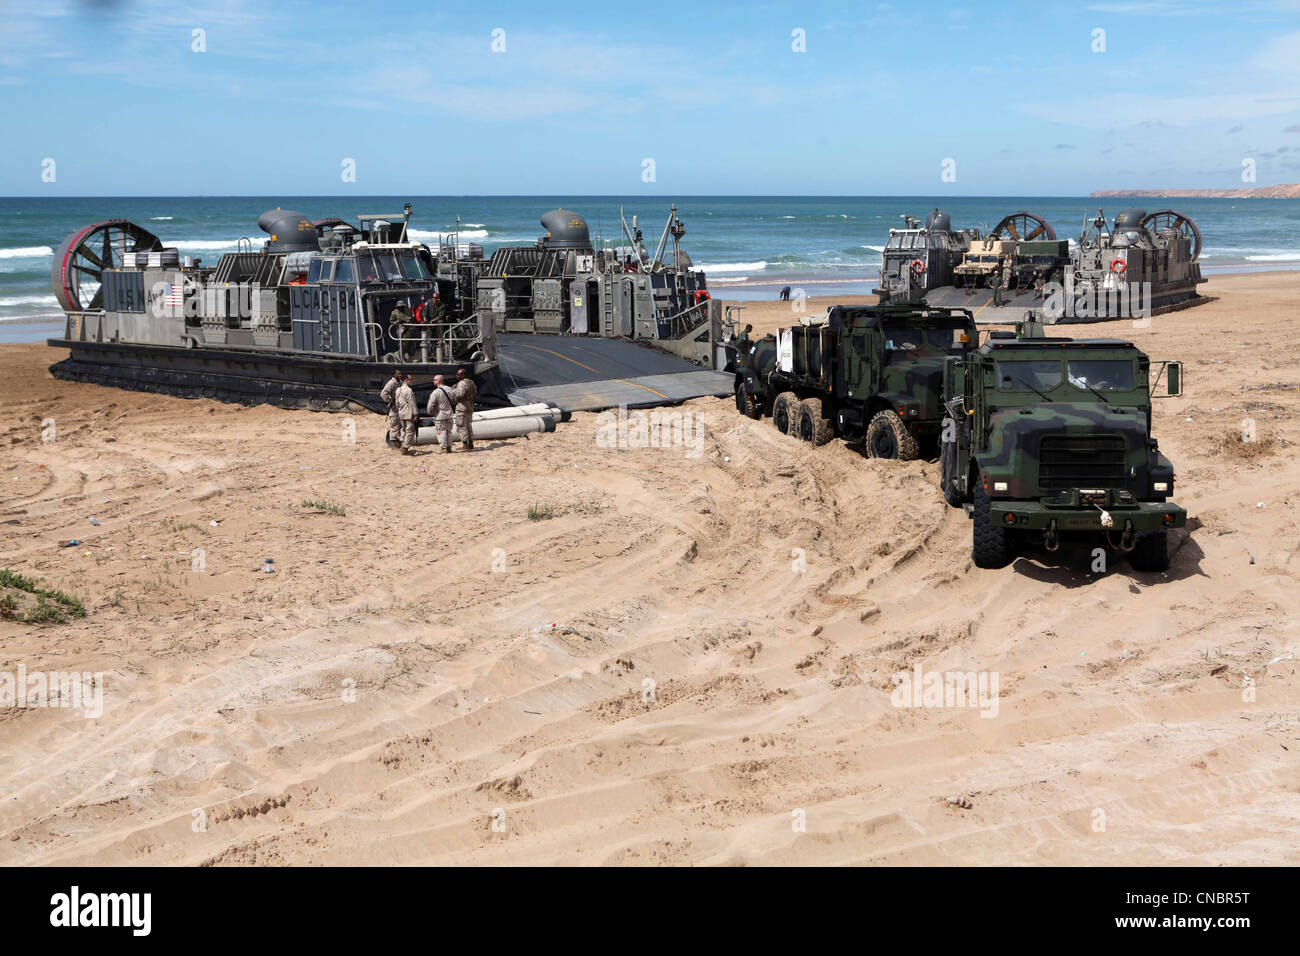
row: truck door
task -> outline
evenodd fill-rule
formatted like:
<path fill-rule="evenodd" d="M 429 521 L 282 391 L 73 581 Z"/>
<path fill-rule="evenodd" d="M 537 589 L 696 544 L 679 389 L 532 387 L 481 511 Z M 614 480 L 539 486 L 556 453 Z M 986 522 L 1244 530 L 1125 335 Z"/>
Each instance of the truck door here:
<path fill-rule="evenodd" d="M 844 359 L 842 370 L 843 380 L 842 391 L 847 397 L 865 400 L 873 391 L 870 384 L 870 330 L 859 325 L 847 330 L 845 338 Z"/>

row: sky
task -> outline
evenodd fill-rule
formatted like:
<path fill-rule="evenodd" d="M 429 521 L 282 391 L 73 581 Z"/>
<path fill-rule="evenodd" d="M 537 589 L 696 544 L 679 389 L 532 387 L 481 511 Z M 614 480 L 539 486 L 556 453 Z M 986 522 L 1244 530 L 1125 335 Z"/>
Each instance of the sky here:
<path fill-rule="evenodd" d="M 1217 3 L 1134 2 L 882 3 L 582 3 L 313 3 L 0 0 L 0 196 L 276 195 L 1080 195 L 1106 188 L 1235 188 L 1300 182 L 1300 0 Z"/>

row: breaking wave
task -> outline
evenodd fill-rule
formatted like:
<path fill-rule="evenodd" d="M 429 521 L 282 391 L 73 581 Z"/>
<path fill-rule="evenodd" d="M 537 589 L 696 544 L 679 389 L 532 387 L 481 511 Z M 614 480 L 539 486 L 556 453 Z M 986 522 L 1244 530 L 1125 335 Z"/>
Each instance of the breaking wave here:
<path fill-rule="evenodd" d="M 31 247 L 21 247 L 10 249 L 0 249 L 0 259 L 15 258 L 26 258 L 48 256 L 52 256 L 54 252 L 53 248 L 49 246 L 35 246 Z"/>
<path fill-rule="evenodd" d="M 474 229 L 463 229 L 457 234 L 454 230 L 438 231 L 423 230 L 411 228 L 407 230 L 410 238 L 419 240 L 428 239 L 438 239 L 445 237 L 453 239 L 457 237 L 462 241 L 487 238 L 489 234 L 487 229 L 482 228 Z"/>
<path fill-rule="evenodd" d="M 708 272 L 739 272 L 764 270 L 767 266 L 766 260 L 757 262 L 739 263 L 724 263 L 705 265 L 698 265 L 694 268 Z"/>

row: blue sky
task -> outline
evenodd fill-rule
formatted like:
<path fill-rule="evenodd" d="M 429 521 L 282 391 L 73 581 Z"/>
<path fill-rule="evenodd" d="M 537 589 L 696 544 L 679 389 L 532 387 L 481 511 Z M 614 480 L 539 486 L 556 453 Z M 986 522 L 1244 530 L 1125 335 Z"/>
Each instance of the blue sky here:
<path fill-rule="evenodd" d="M 1240 187 L 1243 159 L 1254 160 L 1258 185 L 1300 182 L 1300 2 L 922 3 L 438 3 L 387 5 L 284 2 L 179 3 L 5 0 L 0 38 L 0 113 L 7 128 L 0 159 L 0 195 L 499 194 L 842 194 L 1080 195 L 1099 188 Z M 55 182 L 41 181 L 44 160 L 55 160 Z M 355 161 L 355 183 L 342 180 L 344 160 Z M 941 179 L 945 159 L 954 161 L 955 182 Z M 504 52 L 493 52 L 493 31 L 504 31 Z M 643 181 L 644 160 L 654 159 L 654 182 Z M 806 51 L 793 51 L 795 30 L 804 31 Z M 203 30 L 204 52 L 195 52 L 195 30 Z M 1105 52 L 1095 52 L 1097 30 L 1104 30 Z"/>

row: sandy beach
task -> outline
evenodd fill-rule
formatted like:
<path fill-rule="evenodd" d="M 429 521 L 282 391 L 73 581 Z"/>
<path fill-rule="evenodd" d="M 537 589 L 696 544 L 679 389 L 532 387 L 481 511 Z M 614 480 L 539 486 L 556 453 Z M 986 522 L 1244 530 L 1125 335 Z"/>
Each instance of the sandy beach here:
<path fill-rule="evenodd" d="M 595 439 L 600 416 L 580 413 L 554 433 L 481 445 L 473 454 L 403 458 L 384 448 L 382 418 L 250 408 L 57 382 L 46 369 L 64 355 L 43 345 L 0 345 L 0 565 L 80 598 L 88 616 L 68 624 L 0 623 L 0 671 L 102 673 L 103 715 L 92 719 L 67 708 L 0 708 L 0 864 L 898 864 L 1300 864 L 1300 467 L 1300 273 L 1215 276 L 1204 290 L 1218 301 L 1153 319 L 1057 329 L 1069 335 L 1129 337 L 1154 358 L 1185 360 L 1185 395 L 1156 402 L 1154 434 L 1177 468 L 1177 501 L 1189 511 L 1167 574 L 1091 573 L 1086 550 L 1030 555 L 997 572 L 972 567 L 969 520 L 939 497 L 937 462 L 872 462 L 838 441 L 815 450 L 737 413 L 730 399 L 695 400 L 680 408 L 702 429 L 695 447 L 609 448 Z M 891 704 L 892 676 L 915 668 L 998 673 L 997 716 L 968 708 L 900 708 Z M 791 321 L 789 305 L 765 301 L 740 313 L 760 334 Z M 1254 420 L 1258 441 L 1241 442 L 1243 419 Z"/>

